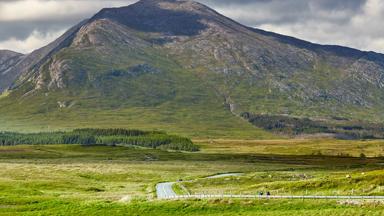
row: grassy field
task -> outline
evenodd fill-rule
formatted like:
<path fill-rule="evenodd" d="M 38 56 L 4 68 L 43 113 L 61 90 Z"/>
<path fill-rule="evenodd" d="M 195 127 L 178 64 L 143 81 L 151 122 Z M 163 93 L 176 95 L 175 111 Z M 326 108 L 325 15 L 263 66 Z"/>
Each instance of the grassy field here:
<path fill-rule="evenodd" d="M 335 194 L 364 194 L 383 194 L 384 174 L 382 170 L 384 159 L 370 156 L 367 151 L 367 158 L 353 157 L 337 157 L 322 151 L 322 155 L 313 155 L 303 147 L 301 152 L 297 152 L 294 143 L 280 153 L 277 148 L 263 152 L 259 150 L 270 141 L 260 141 L 220 140 L 207 141 L 199 140 L 202 152 L 192 153 L 170 152 L 158 150 L 138 148 L 96 146 L 86 147 L 78 145 L 20 146 L 0 147 L 0 215 L 69 215 L 73 214 L 86 215 L 223 215 L 382 215 L 384 211 L 383 203 L 363 201 L 356 203 L 322 200 L 206 200 L 184 201 L 156 201 L 155 196 L 155 186 L 157 182 L 181 180 L 195 180 L 184 185 L 193 193 L 211 192 L 216 193 L 255 193 L 260 190 L 283 194 Z M 342 147 L 343 141 L 322 140 L 298 140 L 296 145 L 316 145 L 324 149 L 339 142 Z M 224 172 L 244 172 L 245 176 L 206 180 L 202 177 Z M 377 146 L 372 151 L 382 151 L 381 146 L 372 141 L 360 141 L 360 144 L 351 144 L 350 154 L 360 152 L 358 146 L 363 144 Z M 282 145 L 288 140 L 274 141 Z M 236 145 L 230 149 L 228 142 Z"/>
<path fill-rule="evenodd" d="M 204 152 L 209 153 L 219 152 L 224 153 L 234 153 L 239 154 L 253 152 L 251 153 L 266 154 L 293 155 L 317 155 L 340 156 L 360 157 L 363 154 L 368 157 L 382 157 L 384 153 L 384 140 L 347 140 L 325 139 L 296 139 L 274 140 L 244 140 L 216 139 L 206 140 L 193 140 L 202 147 Z"/>

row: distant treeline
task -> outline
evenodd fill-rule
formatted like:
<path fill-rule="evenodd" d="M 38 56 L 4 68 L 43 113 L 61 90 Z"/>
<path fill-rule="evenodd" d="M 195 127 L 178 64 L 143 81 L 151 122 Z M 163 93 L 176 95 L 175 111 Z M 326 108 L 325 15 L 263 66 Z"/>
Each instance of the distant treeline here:
<path fill-rule="evenodd" d="M 344 119 L 335 119 L 327 121 L 313 120 L 306 118 L 299 118 L 286 116 L 270 115 L 262 115 L 247 113 L 243 113 L 241 116 L 257 127 L 263 128 L 270 131 L 290 135 L 312 134 L 321 133 L 335 134 L 334 135 L 339 138 L 350 139 L 384 139 L 384 124 L 380 124 L 363 122 L 351 121 Z"/>
<path fill-rule="evenodd" d="M 76 129 L 69 132 L 52 132 L 28 133 L 0 132 L 0 145 L 5 146 L 27 144 L 25 145 L 46 144 L 70 144 L 93 145 L 129 145 L 153 148 L 157 148 L 173 150 L 188 151 L 197 151 L 200 149 L 188 138 L 168 134 L 164 132 L 120 129 Z"/>

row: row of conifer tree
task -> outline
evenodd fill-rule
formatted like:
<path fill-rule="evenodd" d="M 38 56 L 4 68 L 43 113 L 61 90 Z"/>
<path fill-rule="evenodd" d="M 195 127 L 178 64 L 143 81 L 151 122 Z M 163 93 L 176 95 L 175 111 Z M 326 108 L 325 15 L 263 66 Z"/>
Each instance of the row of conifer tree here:
<path fill-rule="evenodd" d="M 197 151 L 200 149 L 188 138 L 174 135 L 170 135 L 164 132 L 154 131 L 128 130 L 129 129 L 78 129 L 68 132 L 53 132 L 31 133 L 0 132 L 0 145 L 4 146 L 19 145 L 69 144 L 94 145 L 130 145 L 151 148 L 157 148 L 184 151 Z"/>

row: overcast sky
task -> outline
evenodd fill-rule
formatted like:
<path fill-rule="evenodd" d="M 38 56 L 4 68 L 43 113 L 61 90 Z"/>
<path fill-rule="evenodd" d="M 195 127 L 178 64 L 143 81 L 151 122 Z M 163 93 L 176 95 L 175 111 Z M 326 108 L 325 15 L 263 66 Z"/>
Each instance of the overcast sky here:
<path fill-rule="evenodd" d="M 296 37 L 323 44 L 334 44 L 348 46 L 365 50 L 371 50 L 384 53 L 384 0 L 199 0 L 221 13 L 246 25 Z M 73 25 L 91 16 L 104 7 L 111 7 L 124 6 L 132 3 L 137 0 L 0 0 L 0 49 L 8 49 L 25 53 L 41 47 L 52 41 Z"/>

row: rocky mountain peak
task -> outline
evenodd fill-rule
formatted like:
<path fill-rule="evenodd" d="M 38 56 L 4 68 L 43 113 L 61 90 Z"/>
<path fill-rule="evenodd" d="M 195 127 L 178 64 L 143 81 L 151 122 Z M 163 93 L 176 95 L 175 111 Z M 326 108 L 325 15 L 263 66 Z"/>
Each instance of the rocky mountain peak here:
<path fill-rule="evenodd" d="M 199 3 L 192 1 L 164 0 L 142 0 L 129 6 L 118 8 L 107 8 L 102 10 L 94 16 L 91 20 L 106 19 L 110 19 L 114 21 L 136 30 L 146 32 L 152 32 L 161 33 L 169 35 L 184 35 L 189 36 L 196 35 L 201 31 L 205 29 L 206 25 L 201 22 L 202 19 L 210 19 L 208 18 L 217 14 L 214 11 L 207 7 Z"/>

